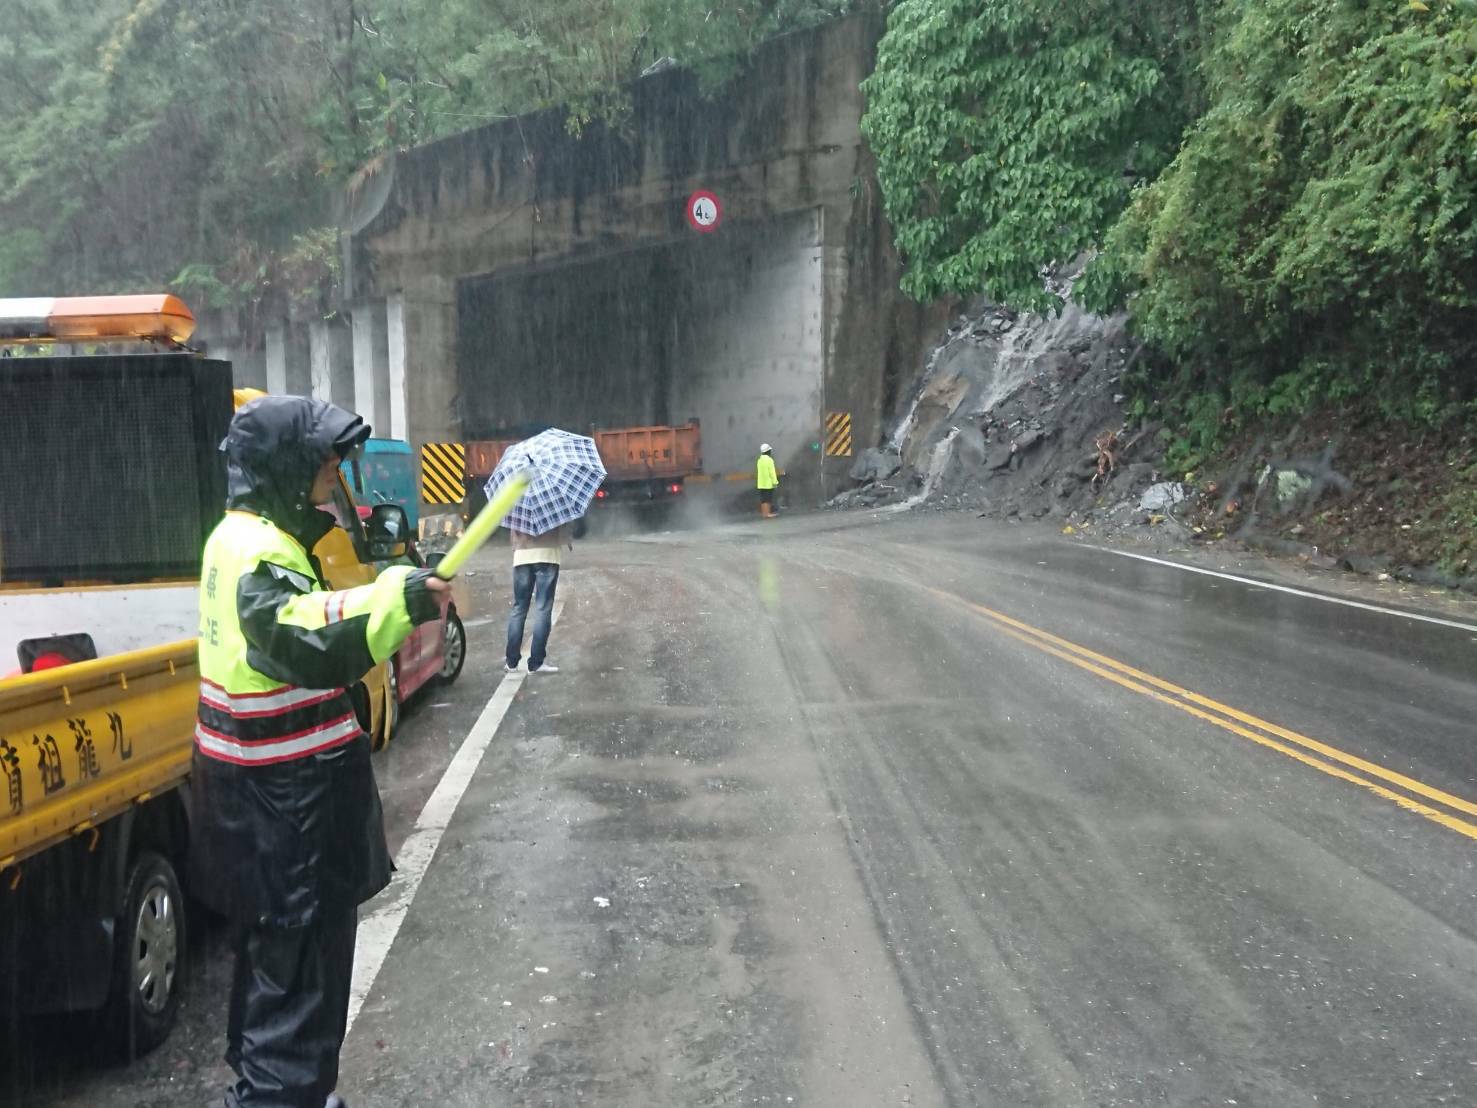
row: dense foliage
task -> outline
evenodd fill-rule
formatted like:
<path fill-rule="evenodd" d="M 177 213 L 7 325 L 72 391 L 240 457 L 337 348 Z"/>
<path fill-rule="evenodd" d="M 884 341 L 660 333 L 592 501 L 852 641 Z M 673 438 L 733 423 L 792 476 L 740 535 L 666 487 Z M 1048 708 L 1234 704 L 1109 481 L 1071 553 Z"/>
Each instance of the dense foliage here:
<path fill-rule="evenodd" d="M 0 0 L 0 96 L 11 120 L 0 176 L 0 296 L 152 288 L 173 280 L 197 302 L 251 304 L 274 291 L 313 296 L 331 283 L 336 259 L 330 197 L 382 153 L 534 108 L 569 103 L 571 127 L 621 107 L 621 86 L 660 58 L 672 56 L 720 80 L 729 59 L 777 32 L 804 26 L 850 9 L 849 0 Z"/>
<path fill-rule="evenodd" d="M 1018 307 L 1050 305 L 1039 270 L 1083 252 L 1098 251 L 1078 294 L 1096 308 L 1131 306 L 1138 330 L 1165 356 L 1140 379 L 1140 402 L 1173 417 L 1183 460 L 1204 451 L 1240 419 L 1303 411 L 1321 401 L 1370 403 L 1387 416 L 1431 424 L 1468 411 L 1477 380 L 1477 302 L 1477 5 L 1473 0 L 1225 0 L 1161 5 L 1143 0 L 901 0 L 894 9 L 870 92 L 868 131 L 877 149 L 886 201 L 909 267 L 906 289 L 920 298 L 981 292 Z M 1126 188 L 1119 171 L 1127 163 L 1138 175 Z"/>
<path fill-rule="evenodd" d="M 1106 265 L 1127 280 L 1139 328 L 1173 357 L 1184 391 L 1217 399 L 1246 415 L 1303 411 L 1313 401 L 1370 397 L 1392 417 L 1434 422 L 1472 395 L 1477 295 L 1477 24 L 1473 6 L 1438 0 L 1423 3 L 1361 3 L 1350 0 L 1245 0 L 1204 70 L 1211 104 L 1164 175 L 1137 195 L 1132 208 L 1110 237 Z"/>
<path fill-rule="evenodd" d="M 1042 266 L 1067 261 L 1098 243 L 1127 202 L 1133 181 L 1159 172 L 1171 159 L 1197 104 L 1193 76 L 1202 3 L 1165 0 L 902 0 L 893 9 L 875 73 L 865 85 L 870 104 L 864 127 L 876 156 L 888 214 L 909 264 L 904 288 L 919 300 L 981 292 L 1018 307 L 1043 308 L 1054 303 L 1040 281 Z"/>

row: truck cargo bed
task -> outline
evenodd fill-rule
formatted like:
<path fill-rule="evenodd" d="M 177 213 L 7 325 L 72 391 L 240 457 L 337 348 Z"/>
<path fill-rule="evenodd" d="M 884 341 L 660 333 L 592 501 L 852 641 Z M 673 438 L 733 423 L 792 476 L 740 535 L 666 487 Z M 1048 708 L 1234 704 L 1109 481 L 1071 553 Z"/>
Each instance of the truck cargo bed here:
<path fill-rule="evenodd" d="M 181 783 L 189 772 L 199 685 L 196 642 L 192 639 L 0 681 L 0 871 L 73 834 L 86 832 L 130 807 Z"/>

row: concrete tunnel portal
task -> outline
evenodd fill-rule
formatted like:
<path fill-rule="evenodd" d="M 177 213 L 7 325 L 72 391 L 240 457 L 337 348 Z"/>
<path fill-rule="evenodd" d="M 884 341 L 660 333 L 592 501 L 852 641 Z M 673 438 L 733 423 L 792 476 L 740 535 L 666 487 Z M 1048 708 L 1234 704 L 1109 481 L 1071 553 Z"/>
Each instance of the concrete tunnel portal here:
<path fill-rule="evenodd" d="M 899 292 L 901 269 L 861 130 L 862 82 L 871 71 L 883 21 L 860 14 L 765 43 L 721 89 L 705 89 L 697 75 L 678 66 L 631 84 L 629 110 L 617 122 L 595 121 L 573 132 L 563 108 L 495 122 L 386 156 L 362 189 L 347 196 L 340 314 L 333 319 L 282 317 L 267 324 L 264 359 L 247 320 L 221 318 L 210 330 L 213 347 L 244 352 L 241 365 L 277 391 L 297 389 L 351 403 L 373 424 L 414 447 L 450 445 L 550 425 L 579 430 L 701 421 L 704 474 L 751 473 L 759 444 L 772 443 L 793 504 L 818 505 L 848 484 L 853 452 L 879 442 L 898 394 L 947 312 L 909 303 Z M 723 221 L 706 235 L 687 225 L 686 199 L 700 189 L 721 198 Z"/>
<path fill-rule="evenodd" d="M 824 382 L 822 244 L 818 209 L 781 216 L 765 223 L 631 249 L 620 253 L 462 279 L 457 286 L 457 388 L 460 424 L 467 439 L 488 438 L 547 424 L 574 430 L 701 421 L 705 474 L 720 476 L 752 469 L 760 442 L 770 442 L 781 460 L 803 455 L 817 439 L 823 418 Z"/>

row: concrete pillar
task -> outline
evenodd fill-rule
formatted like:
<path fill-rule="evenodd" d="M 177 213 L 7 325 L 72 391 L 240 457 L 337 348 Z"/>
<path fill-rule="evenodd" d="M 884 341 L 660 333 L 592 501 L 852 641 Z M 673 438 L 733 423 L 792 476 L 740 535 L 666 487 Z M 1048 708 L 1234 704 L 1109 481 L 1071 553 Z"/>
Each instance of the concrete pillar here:
<path fill-rule="evenodd" d="M 280 326 L 267 329 L 265 340 L 265 367 L 266 389 L 269 393 L 280 395 L 288 393 L 287 378 L 287 362 L 285 328 Z"/>
<path fill-rule="evenodd" d="M 429 442 L 461 442 L 460 422 L 457 414 L 456 317 L 455 282 L 447 279 L 431 279 L 391 296 L 387 306 L 392 426 L 395 437 L 408 441 L 414 450 Z"/>
<path fill-rule="evenodd" d="M 329 342 L 326 332 L 326 324 L 322 321 L 313 321 L 309 326 L 310 372 L 312 397 L 333 402 L 331 372 L 329 356 Z"/>
<path fill-rule="evenodd" d="M 456 342 L 456 305 L 455 282 L 445 279 L 432 279 L 404 291 L 400 298 L 405 351 L 405 408 L 408 427 L 407 438 L 417 447 L 423 443 L 461 441 L 460 418 L 455 406 L 458 389 Z"/>
<path fill-rule="evenodd" d="M 373 426 L 378 437 L 389 437 L 389 399 L 388 340 L 385 304 L 381 301 L 367 301 L 355 306 L 351 312 L 353 356 L 353 388 L 354 410 Z"/>
<path fill-rule="evenodd" d="M 288 391 L 294 395 L 307 396 L 312 394 L 311 358 L 308 328 L 303 324 L 289 324 L 286 330 L 287 375 Z"/>
<path fill-rule="evenodd" d="M 266 369 L 267 391 L 274 394 L 309 395 L 311 391 L 310 359 L 306 327 L 286 323 L 268 329 L 266 333 Z"/>
<path fill-rule="evenodd" d="M 408 363 L 406 324 L 406 301 L 403 293 L 394 293 L 388 298 L 386 307 L 387 321 L 389 399 L 389 417 L 391 437 L 402 440 L 408 440 L 410 432 L 407 385 Z"/>
<path fill-rule="evenodd" d="M 309 342 L 312 396 L 353 409 L 355 403 L 354 361 L 349 328 L 341 319 L 315 321 L 309 325 Z"/>
<path fill-rule="evenodd" d="M 374 406 L 373 332 L 372 312 L 367 304 L 352 308 L 350 316 L 352 334 L 353 376 L 353 390 L 355 411 L 367 421 L 373 423 L 375 417 Z"/>

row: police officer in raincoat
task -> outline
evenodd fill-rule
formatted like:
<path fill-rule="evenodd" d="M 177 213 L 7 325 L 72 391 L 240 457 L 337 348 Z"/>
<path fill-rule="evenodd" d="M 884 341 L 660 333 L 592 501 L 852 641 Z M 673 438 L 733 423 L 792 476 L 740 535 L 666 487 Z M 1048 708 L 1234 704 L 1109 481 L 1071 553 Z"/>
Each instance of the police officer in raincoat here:
<path fill-rule="evenodd" d="M 324 401 L 270 395 L 239 408 L 223 444 L 228 476 L 227 512 L 205 547 L 201 581 L 200 694 L 192 774 L 192 877 L 195 894 L 238 927 L 225 1056 L 239 1079 L 224 1096 L 228 1108 L 318 1108 L 342 1103 L 333 1095 L 347 1016 L 358 906 L 387 885 L 391 871 L 369 747 L 347 690 L 394 653 L 415 625 L 437 618 L 443 582 L 421 569 L 387 568 L 372 585 L 331 592 L 311 551 L 336 522 L 317 506 L 331 500 L 340 461 L 371 434 L 360 417 Z"/>

